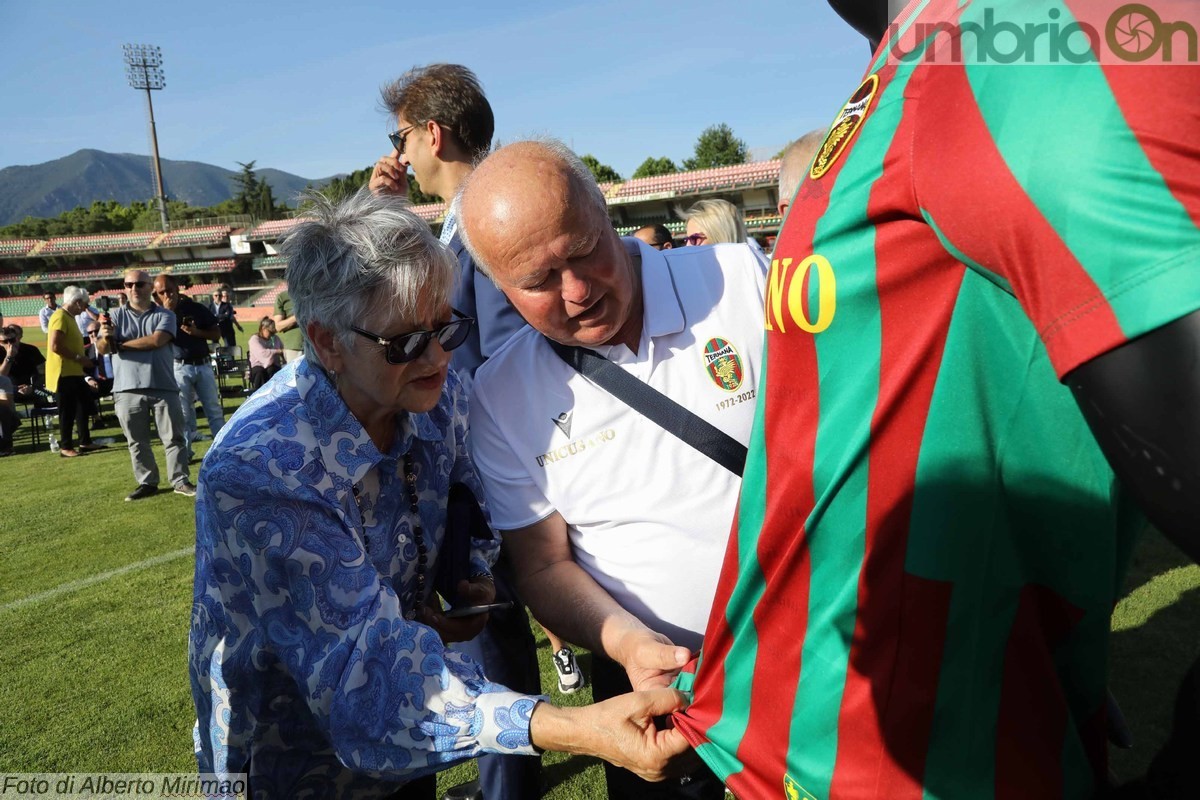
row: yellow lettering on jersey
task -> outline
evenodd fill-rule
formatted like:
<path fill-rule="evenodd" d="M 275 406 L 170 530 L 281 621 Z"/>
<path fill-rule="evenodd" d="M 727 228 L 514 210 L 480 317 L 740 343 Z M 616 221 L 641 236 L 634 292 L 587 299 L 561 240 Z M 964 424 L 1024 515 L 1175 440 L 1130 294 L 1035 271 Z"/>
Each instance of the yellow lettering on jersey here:
<path fill-rule="evenodd" d="M 828 259 L 818 254 L 812 254 L 806 258 L 793 270 L 793 258 L 773 259 L 768 279 L 765 312 L 765 328 L 769 331 L 787 332 L 786 325 L 791 322 L 802 331 L 812 334 L 821 333 L 831 325 L 836 311 L 836 277 Z M 804 307 L 805 283 L 808 273 L 815 267 L 814 278 L 818 284 L 816 319 L 811 321 Z"/>

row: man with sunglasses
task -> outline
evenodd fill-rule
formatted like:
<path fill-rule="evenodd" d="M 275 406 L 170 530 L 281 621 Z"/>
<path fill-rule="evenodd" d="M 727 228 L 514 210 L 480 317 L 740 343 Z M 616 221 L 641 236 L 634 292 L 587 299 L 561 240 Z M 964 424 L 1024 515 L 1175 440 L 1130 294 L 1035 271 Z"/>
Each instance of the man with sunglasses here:
<path fill-rule="evenodd" d="M 137 486 L 125 499 L 132 502 L 158 493 L 159 470 L 151 448 L 150 418 L 152 414 L 165 450 L 169 477 L 176 494 L 194 497 L 197 491 L 190 480 L 183 416 L 174 368 L 172 347 L 177 329 L 176 315 L 170 309 L 152 303 L 151 277 L 144 270 L 130 269 L 124 275 L 124 287 L 129 294 L 129 304 L 112 310 L 102 321 L 98 349 L 101 354 L 111 354 L 114 373 L 113 395 L 116 414 L 127 439 Z"/>
<path fill-rule="evenodd" d="M 478 272 L 458 233 L 456 195 L 478 161 L 488 153 L 494 131 L 494 114 L 476 76 L 463 65 L 434 64 L 412 69 L 382 89 L 382 101 L 398 126 L 389 136 L 394 149 L 376 163 L 368 186 L 375 193 L 408 196 L 407 170 L 410 165 L 423 191 L 450 201 L 439 239 L 451 249 L 459 264 L 458 285 L 452 302 L 455 308 L 478 321 L 452 356 L 451 364 L 469 393 L 476 369 L 523 325 L 523 321 L 488 278 Z M 491 679 L 528 692 L 539 692 L 539 678 L 533 641 L 524 608 L 508 584 L 506 561 L 503 557 L 494 571 L 499 599 L 516 601 L 512 610 L 492 613 L 486 630 L 464 649 L 484 663 Z M 490 754 L 479 759 L 483 800 L 531 797 L 540 793 L 540 764 L 536 760 Z M 479 790 L 469 784 L 451 791 L 450 797 L 479 798 Z"/>
<path fill-rule="evenodd" d="M 397 129 L 388 135 L 394 150 L 377 161 L 369 185 L 375 194 L 408 195 L 407 171 L 410 165 L 423 191 L 438 196 L 449 202 L 440 237 L 453 251 L 460 265 L 459 283 L 453 305 L 467 315 L 479 320 L 478 330 L 473 330 L 464 346 L 455 352 L 452 364 L 468 388 L 477 367 L 501 345 L 524 323 L 488 278 L 478 273 L 457 232 L 457 207 L 453 199 L 478 162 L 489 150 L 494 130 L 494 114 L 475 75 L 463 65 L 435 64 L 411 70 L 382 89 L 382 102 L 396 121 Z"/>

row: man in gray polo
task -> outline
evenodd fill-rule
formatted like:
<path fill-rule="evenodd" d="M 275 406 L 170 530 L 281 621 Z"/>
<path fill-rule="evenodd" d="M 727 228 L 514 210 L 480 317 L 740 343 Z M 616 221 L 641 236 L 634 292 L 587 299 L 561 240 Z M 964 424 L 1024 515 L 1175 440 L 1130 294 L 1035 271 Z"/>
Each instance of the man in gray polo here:
<path fill-rule="evenodd" d="M 152 412 L 165 450 L 170 480 L 176 493 L 191 497 L 197 492 L 189 477 L 188 462 L 184 440 L 184 424 L 174 369 L 172 345 L 177 325 L 174 313 L 151 302 L 151 278 L 144 270 L 130 269 L 125 272 L 124 286 L 129 294 L 129 304 L 111 311 L 111 324 L 101 324 L 100 354 L 112 354 L 114 377 L 113 393 L 116 413 L 128 443 L 137 487 L 125 499 L 130 502 L 158 493 L 159 471 L 151 448 L 150 421 Z"/>

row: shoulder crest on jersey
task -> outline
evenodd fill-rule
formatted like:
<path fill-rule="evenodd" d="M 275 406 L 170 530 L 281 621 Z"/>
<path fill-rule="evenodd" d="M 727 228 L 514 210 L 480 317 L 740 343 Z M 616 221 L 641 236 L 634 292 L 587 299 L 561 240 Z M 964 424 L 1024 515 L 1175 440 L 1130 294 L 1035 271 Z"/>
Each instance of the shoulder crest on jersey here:
<path fill-rule="evenodd" d="M 879 85 L 879 78 L 877 73 L 867 77 L 843 107 L 833 123 L 814 159 L 809 175 L 812 180 L 820 179 L 831 169 L 847 148 L 851 140 L 862 124 L 871 106 Z"/>

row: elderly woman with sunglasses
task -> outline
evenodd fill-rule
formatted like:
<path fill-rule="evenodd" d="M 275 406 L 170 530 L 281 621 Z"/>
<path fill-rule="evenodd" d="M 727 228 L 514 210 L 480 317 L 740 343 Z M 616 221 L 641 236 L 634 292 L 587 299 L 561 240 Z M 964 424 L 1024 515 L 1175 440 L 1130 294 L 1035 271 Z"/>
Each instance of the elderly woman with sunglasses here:
<path fill-rule="evenodd" d="M 453 314 L 448 304 L 456 269 L 451 255 L 401 200 L 361 192 L 336 206 L 316 197 L 310 219 L 297 225 L 284 243 L 289 288 L 297 320 L 305 331 L 305 357 L 288 365 L 242 406 L 218 436 L 202 465 L 198 502 L 196 564 L 189 671 L 198 718 L 194 739 L 201 771 L 228 777 L 247 772 L 254 797 L 434 797 L 433 772 L 482 752 L 536 755 L 542 748 L 591 753 L 661 778 L 671 757 L 687 749 L 677 732 L 656 730 L 652 718 L 681 706 L 682 696 L 671 690 L 628 695 L 588 708 L 560 709 L 488 681 L 478 666 L 443 642 L 471 638 L 484 626 L 486 614 L 452 619 L 441 612 L 431 582 L 445 538 L 449 487 L 459 483 L 483 497 L 467 449 L 466 399 L 449 365 L 448 351 L 463 343 L 473 321 Z M 457 585 L 460 603 L 488 603 L 494 597 L 488 569 L 500 545 L 491 538 L 470 541 L 471 578 Z"/>

